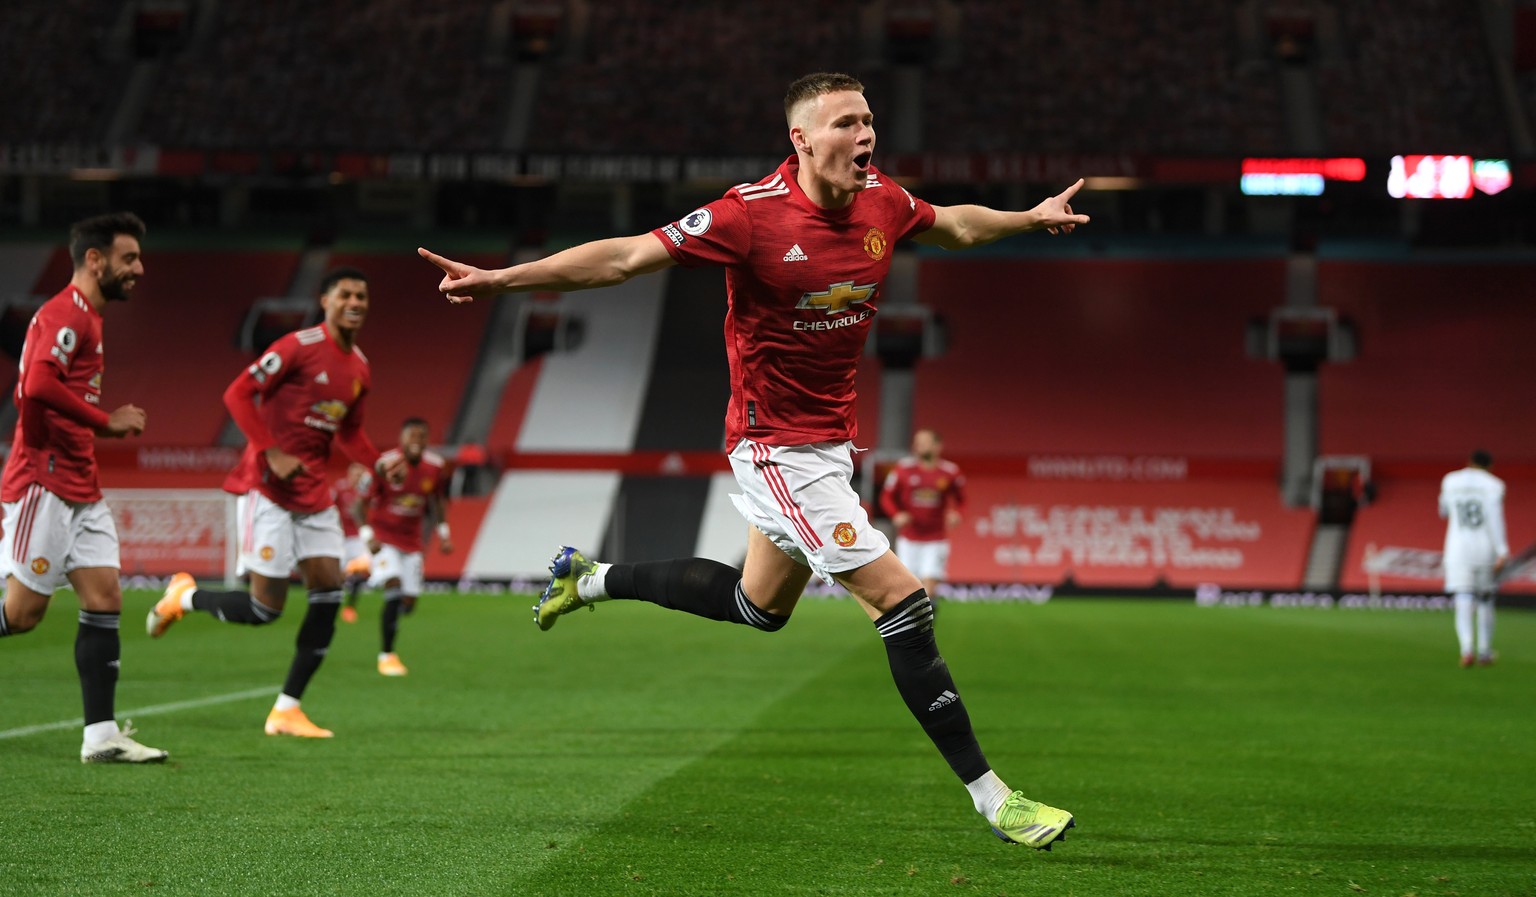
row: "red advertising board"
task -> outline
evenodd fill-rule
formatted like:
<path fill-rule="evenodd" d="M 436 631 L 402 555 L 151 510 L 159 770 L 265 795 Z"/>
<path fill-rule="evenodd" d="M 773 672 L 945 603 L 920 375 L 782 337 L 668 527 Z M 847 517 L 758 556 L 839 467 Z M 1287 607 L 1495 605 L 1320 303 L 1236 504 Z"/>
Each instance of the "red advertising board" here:
<path fill-rule="evenodd" d="M 215 489 L 104 489 L 104 497 L 113 514 L 119 537 L 122 573 L 126 576 L 167 576 L 179 571 L 186 571 L 201 579 L 222 580 L 226 575 L 226 563 L 230 560 L 228 536 L 233 497 Z"/>
<path fill-rule="evenodd" d="M 1301 582 L 1314 521 L 1310 510 L 1284 507 L 1274 482 L 1268 479 L 1191 482 L 1057 482 L 1017 476 L 970 475 L 965 519 L 953 536 L 949 578 L 956 582 L 1055 584 L 1069 580 L 1087 587 L 1141 588 L 1161 584 L 1189 588 L 1201 583 L 1267 588 L 1296 588 Z"/>

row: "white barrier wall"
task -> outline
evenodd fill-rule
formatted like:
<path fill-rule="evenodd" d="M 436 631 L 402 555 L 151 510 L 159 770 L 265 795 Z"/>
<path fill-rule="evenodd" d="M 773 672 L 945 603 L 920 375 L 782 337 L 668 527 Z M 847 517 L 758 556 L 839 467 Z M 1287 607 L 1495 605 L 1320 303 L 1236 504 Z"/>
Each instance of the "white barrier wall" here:
<path fill-rule="evenodd" d="M 472 579 L 544 578 L 551 558 L 560 544 L 569 544 L 591 553 L 599 549 L 622 478 L 619 473 L 595 472 L 512 471 L 503 475 L 470 552 L 464 575 Z"/>

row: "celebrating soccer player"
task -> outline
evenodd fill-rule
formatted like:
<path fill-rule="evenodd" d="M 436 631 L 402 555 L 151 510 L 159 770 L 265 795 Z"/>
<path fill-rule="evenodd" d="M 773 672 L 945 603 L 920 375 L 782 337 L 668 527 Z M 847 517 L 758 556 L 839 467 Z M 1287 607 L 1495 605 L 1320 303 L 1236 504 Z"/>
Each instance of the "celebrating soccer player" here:
<path fill-rule="evenodd" d="M 428 426 L 424 419 L 412 417 L 402 423 L 399 446 L 383 454 L 388 463 L 404 462 L 405 476 L 397 481 L 376 477 L 366 499 L 370 508 L 361 535 L 375 556 L 369 585 L 385 590 L 378 671 L 384 676 L 405 676 L 408 671 L 394 650 L 401 613 L 410 613 L 423 588 L 423 542 L 425 526 L 434 521 L 441 553 L 451 553 L 452 545 L 444 498 L 446 462 L 440 455 L 427 450 Z"/>
<path fill-rule="evenodd" d="M 308 594 L 308 606 L 298 634 L 296 652 L 284 685 L 265 723 L 266 734 L 326 738 L 334 734 L 308 720 L 299 701 L 329 648 L 342 598 L 343 533 L 326 477 L 326 466 L 333 440 L 353 460 L 393 478 L 402 473 L 403 460 L 386 463 L 363 430 L 364 405 L 370 387 L 370 368 L 355 341 L 369 309 L 368 283 L 362 271 L 342 267 L 329 273 L 321 284 L 322 325 L 284 335 L 231 383 L 224 395 L 225 405 L 248 441 L 240 463 L 225 480 L 224 489 L 236 495 L 240 537 L 239 569 L 250 574 L 251 592 L 201 590 L 189 574 L 178 573 L 147 617 L 149 635 L 159 637 L 190 610 L 202 610 L 226 622 L 261 625 L 275 621 L 286 606 L 289 572 L 297 565 Z"/>
<path fill-rule="evenodd" d="M 0 606 L 0 637 L 28 632 L 41 622 L 53 593 L 67 583 L 77 593 L 81 607 L 74 654 L 84 705 L 81 762 L 164 762 L 167 752 L 135 742 L 131 725 L 120 729 L 115 720 L 114 702 L 119 666 L 121 597 L 119 543 L 114 521 L 100 491 L 94 447 L 95 435 L 119 438 L 144 432 L 146 412 L 130 403 L 105 413 L 100 407 L 104 366 L 103 313 L 108 301 L 127 301 L 144 270 L 140 242 L 146 230 L 142 220 L 129 212 L 84 219 L 71 227 L 69 249 L 74 268 L 70 284 L 40 307 L 28 326 L 15 395 L 19 416 L 0 488 L 4 535 L 0 543 L 0 567 L 8 578 Z"/>
<path fill-rule="evenodd" d="M 1025 212 L 1007 212 L 974 205 L 933 207 L 882 176 L 872 163 L 876 131 L 860 82 L 847 75 L 822 73 L 799 78 L 789 89 L 784 105 L 794 153 L 773 173 L 648 234 L 590 242 L 527 264 L 487 271 L 418 250 L 445 273 L 438 288 L 455 303 L 506 292 L 565 291 L 608 286 L 674 265 L 725 267 L 728 305 L 725 328 L 732 391 L 725 422 L 730 461 L 743 494 L 732 498 L 750 524 L 744 570 L 701 558 L 612 565 L 591 562 L 570 546 L 560 549 L 534 617 L 547 630 L 563 614 L 605 599 L 635 599 L 772 632 L 784 627 L 812 574 L 847 588 L 867 611 L 884 642 L 896 689 L 971 795 L 975 807 L 1003 840 L 1046 849 L 1074 824 L 1071 814 L 1012 792 L 984 759 L 958 690 L 935 644 L 930 597 L 869 520 L 851 486 L 855 375 L 897 241 L 908 238 L 949 249 L 976 246 L 1028 231 L 1069 232 L 1089 219 L 1069 207 L 1081 181 Z"/>

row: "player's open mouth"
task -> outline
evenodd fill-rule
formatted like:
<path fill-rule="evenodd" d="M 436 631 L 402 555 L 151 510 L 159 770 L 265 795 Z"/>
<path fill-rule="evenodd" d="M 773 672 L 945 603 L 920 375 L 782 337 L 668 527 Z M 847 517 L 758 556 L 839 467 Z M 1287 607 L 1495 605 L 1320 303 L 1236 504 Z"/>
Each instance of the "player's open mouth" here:
<path fill-rule="evenodd" d="M 867 172 L 872 158 L 872 152 L 864 152 L 856 155 L 853 159 L 853 163 L 858 170 L 862 172 Z"/>

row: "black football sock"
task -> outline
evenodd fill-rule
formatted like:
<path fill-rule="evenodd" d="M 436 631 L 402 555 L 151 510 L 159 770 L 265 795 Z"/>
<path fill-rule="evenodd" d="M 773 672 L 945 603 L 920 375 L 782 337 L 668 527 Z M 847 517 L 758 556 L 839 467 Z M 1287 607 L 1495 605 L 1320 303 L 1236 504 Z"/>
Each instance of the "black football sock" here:
<path fill-rule="evenodd" d="M 192 604 L 194 610 L 205 611 L 226 622 L 255 625 L 272 624 L 281 614 L 281 610 L 270 607 L 260 602 L 254 595 L 245 591 L 226 591 L 216 592 L 199 588 L 193 593 Z"/>
<path fill-rule="evenodd" d="M 705 558 L 688 558 L 663 561 L 612 565 L 606 572 L 605 589 L 611 598 L 641 600 L 714 620 L 732 622 L 772 632 L 783 628 L 790 618 L 760 609 L 751 603 L 741 585 L 741 573 L 733 567 Z"/>
<path fill-rule="evenodd" d="M 80 610 L 75 648 L 75 661 L 81 685 L 84 723 L 88 726 L 94 723 L 115 720 L 114 699 L 119 672 L 120 650 L 119 626 L 121 613 Z"/>
<path fill-rule="evenodd" d="M 396 589 L 385 590 L 383 610 L 381 617 L 382 653 L 392 653 L 397 635 L 402 607 L 402 593 Z"/>
<path fill-rule="evenodd" d="M 346 583 L 346 593 L 345 606 L 355 608 L 357 604 L 359 593 L 365 581 L 362 577 L 350 577 Z"/>
<path fill-rule="evenodd" d="M 296 640 L 296 652 L 281 694 L 296 699 L 301 699 L 305 689 L 322 662 L 334 635 L 342 597 L 342 590 L 310 591 L 308 607 Z"/>
<path fill-rule="evenodd" d="M 919 589 L 876 620 L 875 625 L 886 646 L 890 668 L 898 690 L 909 709 L 963 783 L 971 783 L 986 774 L 990 769 L 975 737 L 968 716 L 946 664 L 938 650 L 933 630 L 933 607 L 925 591 Z"/>

